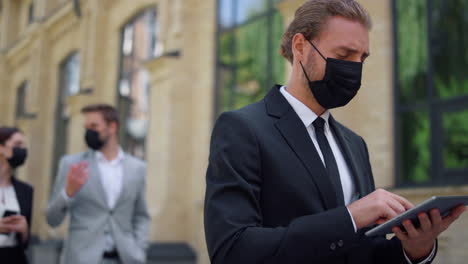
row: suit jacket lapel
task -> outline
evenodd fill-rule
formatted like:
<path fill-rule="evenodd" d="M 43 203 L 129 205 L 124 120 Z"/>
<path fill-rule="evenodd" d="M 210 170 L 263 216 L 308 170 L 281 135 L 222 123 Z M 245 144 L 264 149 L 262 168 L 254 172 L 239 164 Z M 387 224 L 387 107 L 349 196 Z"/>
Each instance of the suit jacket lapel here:
<path fill-rule="evenodd" d="M 351 141 L 348 136 L 337 123 L 332 116 L 330 116 L 329 123 L 332 130 L 337 140 L 347 164 L 349 167 L 355 183 L 355 185 L 359 194 L 359 198 L 362 198 L 366 194 L 366 190 L 365 181 L 363 178 L 363 174 L 358 172 L 358 166 L 354 155 L 353 155 L 356 151 L 352 149 Z"/>
<path fill-rule="evenodd" d="M 326 208 L 330 209 L 334 208 L 338 205 L 335 191 L 331 182 L 329 179 L 324 166 L 306 129 L 300 119 L 283 96 L 278 90 L 280 86 L 275 86 L 265 99 L 265 100 L 269 114 L 279 118 L 275 125 L 286 141 L 304 165 L 315 183 L 321 195 L 322 200 Z"/>
<path fill-rule="evenodd" d="M 25 214 L 27 210 L 30 205 L 27 204 L 26 197 L 22 194 L 23 191 L 20 185 L 15 178 L 12 178 L 12 184 L 16 194 L 16 198 L 17 198 L 20 209 L 21 214 Z"/>
<path fill-rule="evenodd" d="M 88 180 L 89 186 L 91 193 L 95 196 L 97 201 L 101 203 L 104 207 L 109 208 L 107 196 L 105 191 L 103 185 L 100 172 L 98 166 L 95 153 L 91 151 L 89 151 L 88 153 L 87 151 L 87 156 L 86 161 L 88 162 L 89 170 L 89 175 L 90 173 Z"/>
<path fill-rule="evenodd" d="M 131 186 L 130 183 L 130 176 L 132 171 L 131 166 L 131 165 L 128 158 L 127 159 L 127 154 L 123 154 L 125 155 L 122 161 L 122 185 L 120 193 L 114 206 L 114 208 L 118 206 L 119 204 L 125 200 L 128 191 Z"/>

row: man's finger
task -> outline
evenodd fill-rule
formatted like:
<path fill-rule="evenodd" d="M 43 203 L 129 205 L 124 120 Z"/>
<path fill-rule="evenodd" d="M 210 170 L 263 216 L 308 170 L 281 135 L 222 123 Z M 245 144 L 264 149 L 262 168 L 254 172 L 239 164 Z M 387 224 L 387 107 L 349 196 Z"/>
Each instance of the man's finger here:
<path fill-rule="evenodd" d="M 80 169 L 84 169 L 88 167 L 88 163 L 86 161 L 82 161 L 78 164 L 80 168 Z"/>
<path fill-rule="evenodd" d="M 395 218 L 398 214 L 394 210 L 388 203 L 383 209 L 383 211 L 381 215 L 381 218 L 388 220 Z"/>
<path fill-rule="evenodd" d="M 432 228 L 432 224 L 427 214 L 426 213 L 422 213 L 418 215 L 418 218 L 420 223 L 421 229 L 425 232 L 431 232 Z"/>
<path fill-rule="evenodd" d="M 467 209 L 466 206 L 462 205 L 458 206 L 452 210 L 449 216 L 452 216 L 456 218 L 460 217 Z"/>
<path fill-rule="evenodd" d="M 379 218 L 376 222 L 376 224 L 380 225 L 386 222 L 387 222 L 387 220 L 382 218 Z"/>
<path fill-rule="evenodd" d="M 87 168 L 86 164 L 82 163 L 80 163 L 78 164 L 78 168 L 81 172 L 82 171 Z"/>
<path fill-rule="evenodd" d="M 414 207 L 414 205 L 405 198 L 400 196 L 393 193 L 391 193 L 389 192 L 393 198 L 394 198 L 401 204 L 404 206 L 406 210 L 410 209 Z"/>
<path fill-rule="evenodd" d="M 389 199 L 387 202 L 388 205 L 393 209 L 396 214 L 397 215 L 398 215 L 406 211 L 404 206 L 397 201 L 398 200 L 393 199 Z"/>
<path fill-rule="evenodd" d="M 77 167 L 77 166 L 73 164 L 71 165 L 70 166 L 68 175 L 72 176 L 76 173 Z"/>
<path fill-rule="evenodd" d="M 419 236 L 419 232 L 416 229 L 413 224 L 410 220 L 405 220 L 404 222 L 403 220 L 403 225 L 408 234 L 410 238 L 414 238 Z"/>
<path fill-rule="evenodd" d="M 81 180 L 86 181 L 88 179 L 89 175 L 89 171 L 90 170 L 86 169 L 85 170 L 80 172 L 79 176 Z"/>
<path fill-rule="evenodd" d="M 430 214 L 432 224 L 434 228 L 439 229 L 441 227 L 442 223 L 442 218 L 438 209 L 432 209 L 429 214 Z"/>
<path fill-rule="evenodd" d="M 462 214 L 466 211 L 466 207 L 462 205 L 461 205 L 452 210 L 450 214 L 442 220 L 442 226 L 444 230 L 448 228 L 453 222 L 459 218 L 461 214 Z"/>

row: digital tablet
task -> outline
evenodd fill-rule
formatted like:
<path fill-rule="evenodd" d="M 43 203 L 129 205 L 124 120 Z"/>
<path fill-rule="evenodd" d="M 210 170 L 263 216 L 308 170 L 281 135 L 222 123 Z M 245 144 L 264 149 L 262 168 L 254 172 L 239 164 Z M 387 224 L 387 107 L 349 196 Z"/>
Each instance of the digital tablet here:
<path fill-rule="evenodd" d="M 3 218 L 13 215 L 15 215 L 19 214 L 18 212 L 9 210 L 5 210 L 3 216 Z"/>
<path fill-rule="evenodd" d="M 420 226 L 419 225 L 418 214 L 422 212 L 428 212 L 432 209 L 438 209 L 441 213 L 442 217 L 448 216 L 451 210 L 459 205 L 468 205 L 468 196 L 434 196 L 409 210 L 386 222 L 366 232 L 365 235 L 370 237 L 375 236 L 384 235 L 393 233 L 392 228 L 397 226 L 403 229 L 402 222 L 407 219 L 411 220 L 416 227 Z"/>

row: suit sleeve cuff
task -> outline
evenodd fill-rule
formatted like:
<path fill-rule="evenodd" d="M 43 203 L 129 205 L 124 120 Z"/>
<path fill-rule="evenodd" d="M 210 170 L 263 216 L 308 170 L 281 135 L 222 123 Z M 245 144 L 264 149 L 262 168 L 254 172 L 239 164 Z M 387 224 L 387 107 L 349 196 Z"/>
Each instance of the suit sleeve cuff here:
<path fill-rule="evenodd" d="M 425 264 L 429 263 L 434 259 L 436 250 L 436 242 L 434 242 L 434 245 L 432 250 L 430 254 L 427 258 L 422 261 L 415 263 L 412 262 L 407 255 L 404 249 L 403 250 L 404 255 L 406 260 L 408 264 Z"/>
<path fill-rule="evenodd" d="M 350 216 L 354 229 L 354 232 L 357 233 L 357 228 L 353 217 L 351 213 L 347 207 L 346 207 Z"/>

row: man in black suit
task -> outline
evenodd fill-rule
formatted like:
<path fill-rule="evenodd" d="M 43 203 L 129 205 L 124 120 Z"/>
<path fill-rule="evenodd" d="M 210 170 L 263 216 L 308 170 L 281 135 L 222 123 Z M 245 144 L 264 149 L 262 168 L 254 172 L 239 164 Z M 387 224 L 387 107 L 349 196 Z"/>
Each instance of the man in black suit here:
<path fill-rule="evenodd" d="M 369 55 L 368 33 L 371 26 L 369 15 L 357 2 L 349 0 L 309 0 L 296 11 L 295 17 L 283 37 L 281 52 L 292 64 L 292 72 L 287 86 L 274 86 L 264 100 L 235 111 L 223 113 L 217 121 L 212 134 L 205 200 L 205 227 L 208 250 L 212 264 L 307 263 L 388 264 L 431 263 L 436 253 L 436 238 L 442 232 L 466 210 L 464 206 L 459 207 L 443 220 L 437 209 L 419 216 L 421 226 L 417 229 L 409 220 L 404 223 L 406 232 L 394 227 L 396 236 L 389 241 L 385 237 L 369 238 L 363 234 L 371 226 L 388 220 L 414 206 L 404 198 L 384 190 L 375 190 L 367 147 L 362 138 L 338 122 L 331 116 L 329 109 L 346 105 L 356 95 L 361 83 L 362 64 Z"/>

